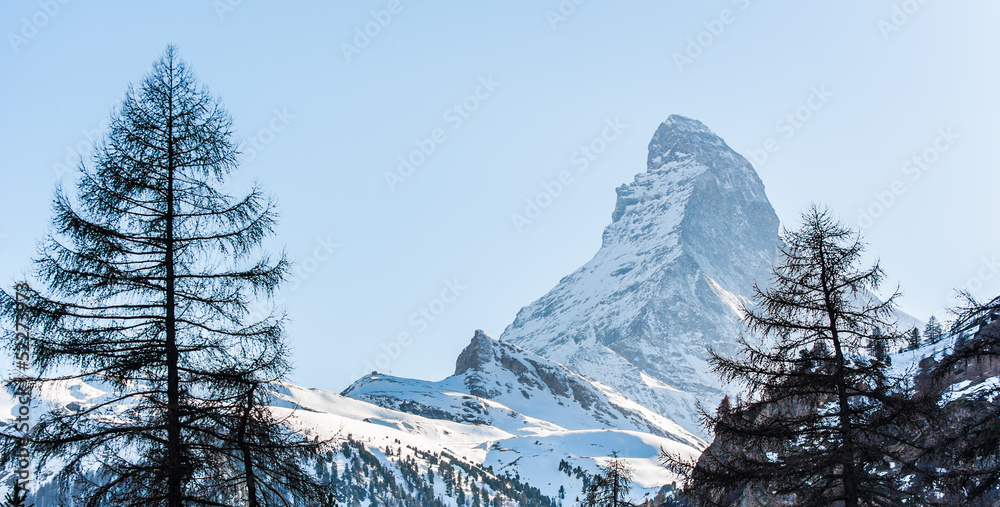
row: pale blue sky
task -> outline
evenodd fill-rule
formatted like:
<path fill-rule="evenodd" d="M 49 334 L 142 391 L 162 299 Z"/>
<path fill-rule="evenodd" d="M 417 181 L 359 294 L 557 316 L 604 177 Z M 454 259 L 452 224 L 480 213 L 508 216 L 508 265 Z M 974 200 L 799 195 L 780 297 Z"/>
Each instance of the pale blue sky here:
<path fill-rule="evenodd" d="M 845 219 L 857 223 L 860 209 L 877 204 L 876 193 L 897 191 L 890 205 L 864 224 L 871 251 L 905 292 L 901 307 L 921 319 L 943 312 L 955 287 L 968 286 L 984 297 L 1000 293 L 1000 238 L 994 229 L 999 212 L 1000 62 L 997 2 L 887 1 L 816 2 L 723 0 L 704 2 L 583 2 L 561 19 L 546 15 L 559 9 L 560 2 L 399 2 L 380 27 L 370 13 L 389 8 L 391 2 L 241 2 L 231 10 L 216 10 L 236 1 L 100 2 L 42 0 L 0 3 L 2 92 L 0 96 L 0 278 L 9 285 L 23 273 L 50 219 L 49 202 L 63 162 L 88 144 L 86 132 L 101 127 L 128 84 L 137 81 L 168 43 L 175 43 L 201 80 L 228 105 L 246 147 L 246 161 L 234 189 L 256 177 L 282 204 L 278 239 L 299 262 L 300 274 L 284 290 L 298 383 L 340 391 L 377 361 L 382 344 L 393 352 L 399 333 L 410 332 L 397 357 L 380 368 L 398 375 L 437 379 L 452 373 L 455 358 L 478 327 L 497 337 L 518 311 L 593 256 L 615 203 L 614 188 L 645 169 L 646 146 L 657 125 L 673 112 L 701 120 L 745 156 L 757 152 L 758 170 L 780 219 L 790 225 L 811 201 L 827 203 Z M 518 230 L 510 218 L 562 171 L 580 160 L 575 152 L 616 119 L 627 127 L 534 221 Z M 426 157 L 391 189 L 385 177 L 425 139 Z M 375 36 L 361 49 L 344 51 L 367 26 Z M 934 163 L 907 164 L 916 154 Z M 806 121 L 781 121 L 796 112 Z"/>

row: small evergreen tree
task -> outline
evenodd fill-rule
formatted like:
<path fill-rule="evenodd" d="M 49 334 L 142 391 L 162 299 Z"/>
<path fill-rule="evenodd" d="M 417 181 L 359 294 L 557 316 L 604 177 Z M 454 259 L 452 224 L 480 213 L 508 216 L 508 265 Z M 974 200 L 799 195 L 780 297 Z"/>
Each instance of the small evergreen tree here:
<path fill-rule="evenodd" d="M 935 343 L 940 340 L 943 334 L 943 329 L 941 325 L 938 321 L 935 316 L 931 316 L 926 325 L 924 331 L 924 339 L 929 343 Z"/>
<path fill-rule="evenodd" d="M 606 465 L 601 467 L 601 473 L 593 478 L 593 482 L 585 483 L 586 496 L 583 505 L 589 507 L 630 507 L 634 505 L 627 500 L 628 494 L 631 489 L 632 471 L 624 460 L 618 457 L 617 451 L 611 453 L 611 458 Z"/>
<path fill-rule="evenodd" d="M 724 395 L 716 411 L 716 419 L 721 421 L 724 420 L 728 420 L 731 414 L 732 410 L 732 404 L 728 395 Z"/>
<path fill-rule="evenodd" d="M 604 487 L 604 481 L 603 476 L 599 475 L 594 477 L 591 481 L 584 481 L 585 498 L 581 503 L 582 507 L 597 507 L 603 505 L 602 503 L 601 493 Z"/>
<path fill-rule="evenodd" d="M 876 361 L 883 363 L 887 366 L 891 366 L 891 358 L 888 352 L 887 340 L 883 339 L 880 328 L 877 328 L 872 331 L 872 337 L 869 341 L 869 352 L 872 358 Z"/>
<path fill-rule="evenodd" d="M 610 461 L 603 468 L 603 478 L 604 492 L 603 496 L 606 501 L 602 504 L 611 507 L 630 507 L 632 504 L 627 500 L 628 494 L 631 489 L 632 477 L 632 470 L 624 460 L 618 457 L 617 451 L 612 452 Z"/>
<path fill-rule="evenodd" d="M 914 327 L 910 331 L 907 335 L 908 345 L 910 350 L 915 350 L 919 348 L 921 344 L 921 336 L 920 332 L 918 328 Z"/>
<path fill-rule="evenodd" d="M 29 504 L 27 502 L 27 491 L 22 488 L 22 483 L 15 477 L 13 481 L 12 491 L 7 494 L 4 500 L 4 503 L 2 507 L 34 507 L 35 503 Z"/>

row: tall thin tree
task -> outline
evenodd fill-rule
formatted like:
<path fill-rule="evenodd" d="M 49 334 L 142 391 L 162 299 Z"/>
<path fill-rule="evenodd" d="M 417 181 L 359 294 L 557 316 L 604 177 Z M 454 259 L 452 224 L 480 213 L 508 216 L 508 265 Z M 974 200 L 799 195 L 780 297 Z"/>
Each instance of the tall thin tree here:
<path fill-rule="evenodd" d="M 283 316 L 273 312 L 258 321 L 247 321 L 251 303 L 272 294 L 289 269 L 284 254 L 274 260 L 261 251 L 261 242 L 272 233 L 276 218 L 275 203 L 256 186 L 240 199 L 221 192 L 226 177 L 237 167 L 238 149 L 232 139 L 231 119 L 219 100 L 202 87 L 171 45 L 137 87 L 128 90 L 90 164 L 82 163 L 75 196 L 57 188 L 51 232 L 41 244 L 34 271 L 41 290 L 32 294 L 24 309 L 34 330 L 32 361 L 38 375 L 24 385 L 35 389 L 85 380 L 106 391 L 104 396 L 42 414 L 28 436 L 39 467 L 56 467 L 60 481 L 76 483 L 91 505 L 149 506 L 226 505 L 219 492 L 247 479 L 228 476 L 232 425 L 218 425 L 247 400 L 246 387 L 261 379 L 280 379 L 288 372 L 287 349 L 283 334 Z M 252 403 L 241 419 L 247 425 L 272 423 Z M 9 320 L 15 316 L 14 299 L 5 293 L 0 294 L 0 313 Z M 279 442 L 254 442 L 253 452 L 264 452 Z M 5 439 L 4 458 L 11 459 L 10 439 Z"/>
<path fill-rule="evenodd" d="M 603 505 L 610 507 L 631 507 L 632 503 L 628 501 L 628 494 L 631 489 L 632 477 L 633 473 L 627 462 L 619 457 L 617 451 L 611 453 L 611 458 L 607 464 L 603 467 L 604 501 Z"/>

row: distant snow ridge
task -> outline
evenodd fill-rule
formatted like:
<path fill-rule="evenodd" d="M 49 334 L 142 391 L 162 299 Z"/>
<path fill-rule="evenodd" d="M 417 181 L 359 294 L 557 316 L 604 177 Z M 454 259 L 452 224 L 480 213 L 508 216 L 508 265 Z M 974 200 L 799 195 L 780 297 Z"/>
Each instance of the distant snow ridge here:
<path fill-rule="evenodd" d="M 697 420 L 695 401 L 716 402 L 720 392 L 717 379 L 706 369 L 707 348 L 729 352 L 741 330 L 739 307 L 753 295 L 753 283 L 767 284 L 777 252 L 779 221 L 766 196 L 764 186 L 749 162 L 699 121 L 672 114 L 657 130 L 650 142 L 646 172 L 638 174 L 633 183 L 617 188 L 618 200 L 609 226 L 605 229 L 601 248 L 587 264 L 562 280 L 546 295 L 521 310 L 499 339 L 563 364 L 584 377 L 607 385 L 699 435 L 705 435 Z"/>
<path fill-rule="evenodd" d="M 499 342 L 479 330 L 457 360 L 455 374 L 438 382 L 394 377 L 373 372 L 355 382 L 338 397 L 327 394 L 331 402 L 317 403 L 300 394 L 289 395 L 297 405 L 319 415 L 334 413 L 349 400 L 370 411 L 377 407 L 396 416 L 365 416 L 362 421 L 383 426 L 350 424 L 352 433 L 378 435 L 390 428 L 420 443 L 419 448 L 432 450 L 443 444 L 446 451 L 511 477 L 519 476 L 551 498 L 556 496 L 561 485 L 571 496 L 580 492 L 579 478 L 561 473 L 561 461 L 595 474 L 613 451 L 619 453 L 636 472 L 636 488 L 630 497 L 637 502 L 654 495 L 660 487 L 679 479 L 658 463 L 660 449 L 692 457 L 698 456 L 708 443 L 672 421 L 639 404 L 610 387 L 587 379 L 562 366 L 511 344 Z M 317 432 L 337 426 L 328 422 L 315 425 Z"/>
<path fill-rule="evenodd" d="M 374 373 L 360 379 L 343 392 L 344 396 L 424 417 L 471 424 L 489 425 L 516 435 L 547 435 L 574 430 L 610 429 L 631 430 L 668 438 L 697 451 L 705 447 L 705 442 L 672 421 L 636 403 L 610 387 L 593 382 L 569 370 L 562 365 L 543 358 L 508 343 L 501 343 L 481 331 L 476 331 L 471 343 L 458 357 L 455 375 L 438 382 L 401 378 Z"/>

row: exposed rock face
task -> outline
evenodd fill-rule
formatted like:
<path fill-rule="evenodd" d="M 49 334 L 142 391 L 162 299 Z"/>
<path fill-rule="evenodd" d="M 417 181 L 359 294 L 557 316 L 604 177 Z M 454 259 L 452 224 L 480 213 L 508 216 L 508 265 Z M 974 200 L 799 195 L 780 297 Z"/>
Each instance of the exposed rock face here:
<path fill-rule="evenodd" d="M 460 375 L 469 371 L 481 371 L 484 366 L 488 364 L 493 355 L 492 345 L 493 341 L 482 330 L 477 330 L 470 344 L 461 352 L 456 361 L 456 366 L 455 375 Z"/>
<path fill-rule="evenodd" d="M 965 349 L 958 352 L 958 357 L 964 358 L 943 365 L 932 355 L 923 358 L 919 363 L 919 372 L 916 378 L 916 390 L 923 394 L 934 393 L 938 395 L 955 385 L 976 386 L 1000 375 L 1000 316 L 996 316 L 993 321 L 982 326 L 971 338 L 971 342 L 964 344 Z"/>
<path fill-rule="evenodd" d="M 704 434 L 696 418 L 695 401 L 706 400 L 714 407 L 720 393 L 717 381 L 704 364 L 709 347 L 728 353 L 742 329 L 740 305 L 753 296 L 753 283 L 767 284 L 778 248 L 778 219 L 765 194 L 764 186 L 749 163 L 700 122 L 675 115 L 659 126 L 650 143 L 646 172 L 637 175 L 633 183 L 617 188 L 618 200 L 609 226 L 604 230 L 602 246 L 592 260 L 562 281 L 549 293 L 521 310 L 500 341 L 512 343 L 555 361 L 588 378 L 610 386 L 698 434 Z"/>

